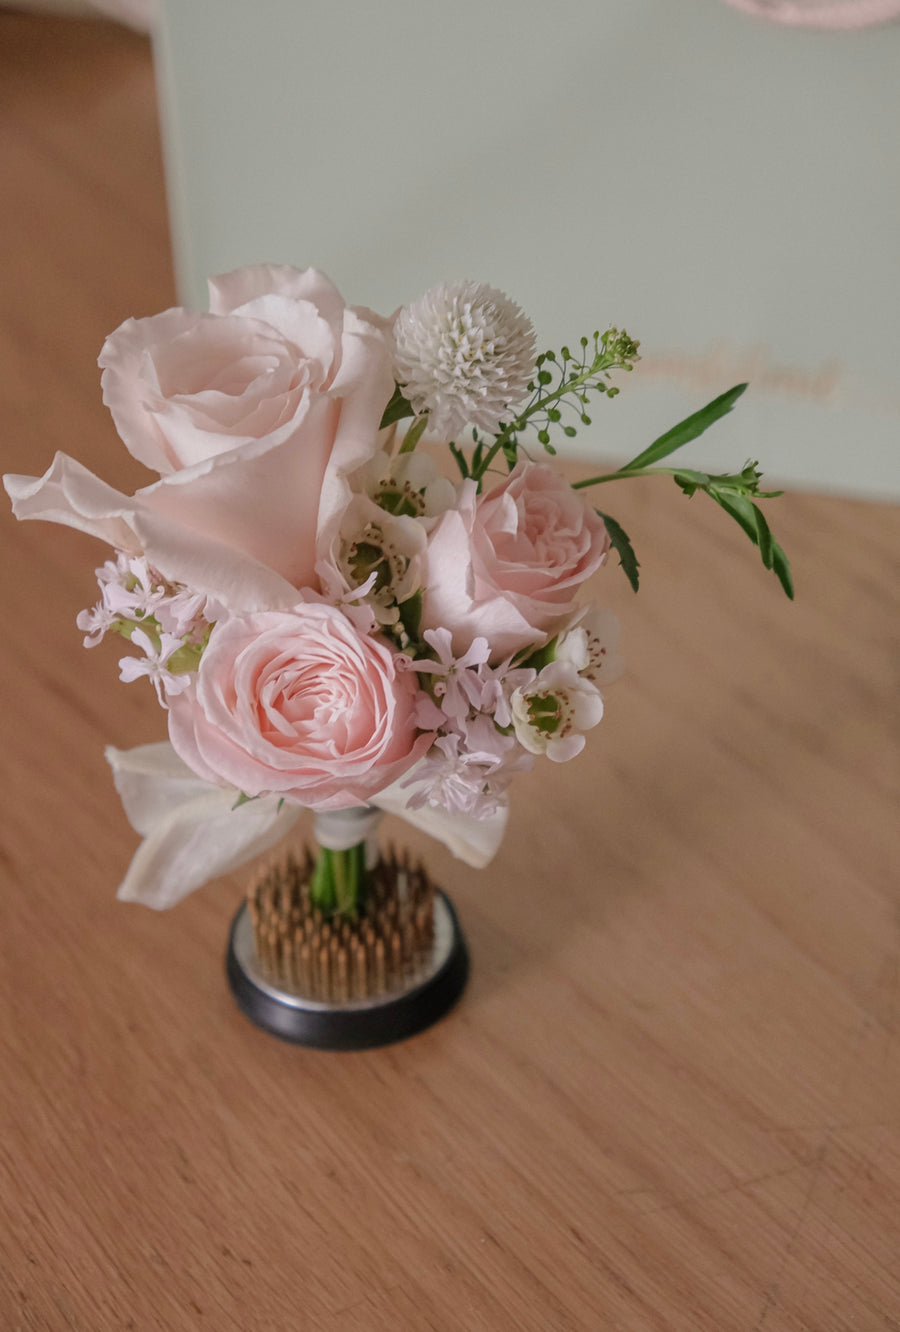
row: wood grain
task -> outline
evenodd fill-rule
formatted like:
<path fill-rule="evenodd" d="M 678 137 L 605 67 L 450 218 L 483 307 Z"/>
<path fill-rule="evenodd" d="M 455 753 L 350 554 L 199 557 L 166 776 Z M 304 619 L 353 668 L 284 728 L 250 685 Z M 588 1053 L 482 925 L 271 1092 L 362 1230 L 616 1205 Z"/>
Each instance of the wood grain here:
<path fill-rule="evenodd" d="M 344 1056 L 293 1049 L 255 1031 L 231 1005 L 221 958 L 241 879 L 219 881 L 166 915 L 117 904 L 113 892 L 135 844 L 110 783 L 101 750 L 163 737 L 152 689 L 118 684 L 114 648 L 83 652 L 73 616 L 91 600 L 100 546 L 66 529 L 2 519 L 4 731 L 0 1175 L 0 1329 L 303 1331 L 612 1329 L 616 1332 L 836 1332 L 900 1328 L 900 963 L 896 835 L 898 522 L 896 509 L 792 493 L 772 516 L 794 562 L 799 600 L 790 607 L 740 536 L 713 507 L 651 482 L 616 494 L 614 511 L 638 543 L 645 583 L 638 600 L 612 567 L 599 588 L 622 617 L 630 667 L 581 759 L 523 778 L 515 792 L 510 835 L 492 868 L 476 875 L 401 827 L 457 902 L 473 952 L 473 979 L 459 1009 L 434 1029 L 396 1048 Z M 95 357 L 105 335 L 127 316 L 159 310 L 174 300 L 149 49 L 139 38 L 104 24 L 38 18 L 0 14 L 0 156 L 7 193 L 0 234 L 8 276 L 0 319 L 4 470 L 39 473 L 62 447 L 120 488 L 142 483 L 101 406 Z"/>

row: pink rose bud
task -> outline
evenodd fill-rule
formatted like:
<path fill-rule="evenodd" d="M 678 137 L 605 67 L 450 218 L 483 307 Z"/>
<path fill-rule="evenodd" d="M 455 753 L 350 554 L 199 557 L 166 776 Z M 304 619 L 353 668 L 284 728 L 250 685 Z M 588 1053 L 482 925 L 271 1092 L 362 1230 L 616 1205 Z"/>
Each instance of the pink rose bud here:
<path fill-rule="evenodd" d="M 603 563 L 610 545 L 605 526 L 588 501 L 549 466 L 521 461 L 504 481 L 491 492 L 476 498 L 474 485 L 467 482 L 459 508 L 444 514 L 429 537 L 423 627 L 444 627 L 451 631 L 454 652 L 460 657 L 476 636 L 483 635 L 491 643 L 491 660 L 497 662 L 527 646 L 539 643 L 566 626 L 576 609 L 575 598 L 582 583 Z"/>

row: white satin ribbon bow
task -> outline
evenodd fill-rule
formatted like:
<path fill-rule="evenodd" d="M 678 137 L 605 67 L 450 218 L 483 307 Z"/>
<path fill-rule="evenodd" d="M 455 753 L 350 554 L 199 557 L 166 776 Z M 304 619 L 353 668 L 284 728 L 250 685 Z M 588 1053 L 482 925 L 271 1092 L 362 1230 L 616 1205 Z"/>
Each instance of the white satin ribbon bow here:
<path fill-rule="evenodd" d="M 236 804 L 241 794 L 235 789 L 217 787 L 199 778 L 181 761 L 168 741 L 122 750 L 109 746 L 105 752 L 129 822 L 143 839 L 116 894 L 120 900 L 140 902 L 155 909 L 167 909 L 213 878 L 230 872 L 280 842 L 300 816 L 301 808 L 271 795 Z M 479 869 L 490 863 L 502 840 L 508 815 L 505 809 L 484 820 L 427 807 L 411 811 L 406 805 L 411 792 L 395 783 L 369 802 L 381 810 L 396 815 L 443 843 L 456 857 Z"/>

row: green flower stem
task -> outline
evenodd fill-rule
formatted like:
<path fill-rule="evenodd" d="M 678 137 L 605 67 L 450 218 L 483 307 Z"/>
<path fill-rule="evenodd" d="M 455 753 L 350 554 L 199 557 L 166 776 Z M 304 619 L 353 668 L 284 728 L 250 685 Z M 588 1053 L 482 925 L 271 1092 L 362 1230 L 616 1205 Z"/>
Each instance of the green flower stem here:
<path fill-rule="evenodd" d="M 366 845 L 362 842 L 341 852 L 320 847 L 310 886 L 310 894 L 313 904 L 326 915 L 353 916 L 364 899 L 369 883 L 369 873 L 366 867 Z"/>
<path fill-rule="evenodd" d="M 599 354 L 581 373 L 568 379 L 564 378 L 557 388 L 545 394 L 540 390 L 521 414 L 504 428 L 476 468 L 472 472 L 472 479 L 480 481 L 498 452 L 517 434 L 524 428 L 531 416 L 544 410 L 573 391 L 586 385 L 599 374 L 620 364 L 620 358 L 613 352 Z"/>
<path fill-rule="evenodd" d="M 674 477 L 684 487 L 707 490 L 731 490 L 738 494 L 751 495 L 758 498 L 774 498 L 782 495 L 781 491 L 762 491 L 758 489 L 759 474 L 754 470 L 755 464 L 749 464 L 743 473 L 729 474 L 704 473 L 685 467 L 634 466 L 627 464 L 616 471 L 573 483 L 572 488 L 578 490 L 615 480 L 657 475 Z"/>
<path fill-rule="evenodd" d="M 578 490 L 611 481 L 636 477 L 655 475 L 665 475 L 672 476 L 683 473 L 685 469 L 681 468 L 643 467 L 630 469 L 626 466 L 614 472 L 572 483 L 572 488 Z"/>
<path fill-rule="evenodd" d="M 662 474 L 673 474 L 673 469 L 652 468 L 643 468 L 630 471 L 624 468 L 614 472 L 572 483 L 572 488 L 578 490 L 611 481 L 625 478 L 649 475 L 655 472 Z"/>
<path fill-rule="evenodd" d="M 405 436 L 399 451 L 400 454 L 409 453 L 413 451 L 426 428 L 428 417 L 423 414 L 410 427 Z"/>

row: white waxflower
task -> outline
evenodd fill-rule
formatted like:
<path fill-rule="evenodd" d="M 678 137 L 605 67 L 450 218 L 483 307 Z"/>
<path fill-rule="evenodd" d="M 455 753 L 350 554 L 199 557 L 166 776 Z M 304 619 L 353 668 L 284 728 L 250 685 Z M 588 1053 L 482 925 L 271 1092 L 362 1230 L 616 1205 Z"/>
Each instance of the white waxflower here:
<path fill-rule="evenodd" d="M 399 605 L 414 595 L 423 585 L 426 532 L 416 519 L 403 515 L 393 515 L 385 512 L 366 496 L 356 495 L 348 506 L 342 519 L 337 548 L 337 567 L 348 588 L 359 587 L 375 577 L 365 597 L 378 622 L 383 626 L 396 625 L 400 621 Z"/>
<path fill-rule="evenodd" d="M 396 377 L 417 415 L 428 410 L 432 430 L 451 439 L 468 423 L 492 435 L 515 415 L 514 408 L 522 401 L 534 373 L 535 335 L 531 320 L 504 293 L 485 284 L 464 281 L 437 285 L 399 312 L 394 325 Z"/>
<path fill-rule="evenodd" d="M 426 454 L 417 451 L 392 457 L 384 451 L 378 451 L 356 476 L 363 491 L 387 513 L 427 519 L 435 518 L 456 505 L 458 498 L 456 488 L 450 481 L 441 476 L 436 463 Z"/>
<path fill-rule="evenodd" d="M 599 691 L 581 675 L 571 661 L 555 660 L 542 669 L 534 681 L 513 691 L 510 702 L 515 734 L 521 745 L 532 754 L 544 754 L 555 762 L 567 761 L 581 751 L 585 743 L 584 732 L 599 723 L 603 714 L 603 703 Z"/>
<path fill-rule="evenodd" d="M 556 650 L 556 659 L 570 662 L 582 677 L 598 687 L 603 687 L 618 678 L 624 670 L 624 660 L 617 650 L 620 634 L 620 626 L 613 612 L 592 606 L 583 614 L 572 628 L 559 639 Z"/>

